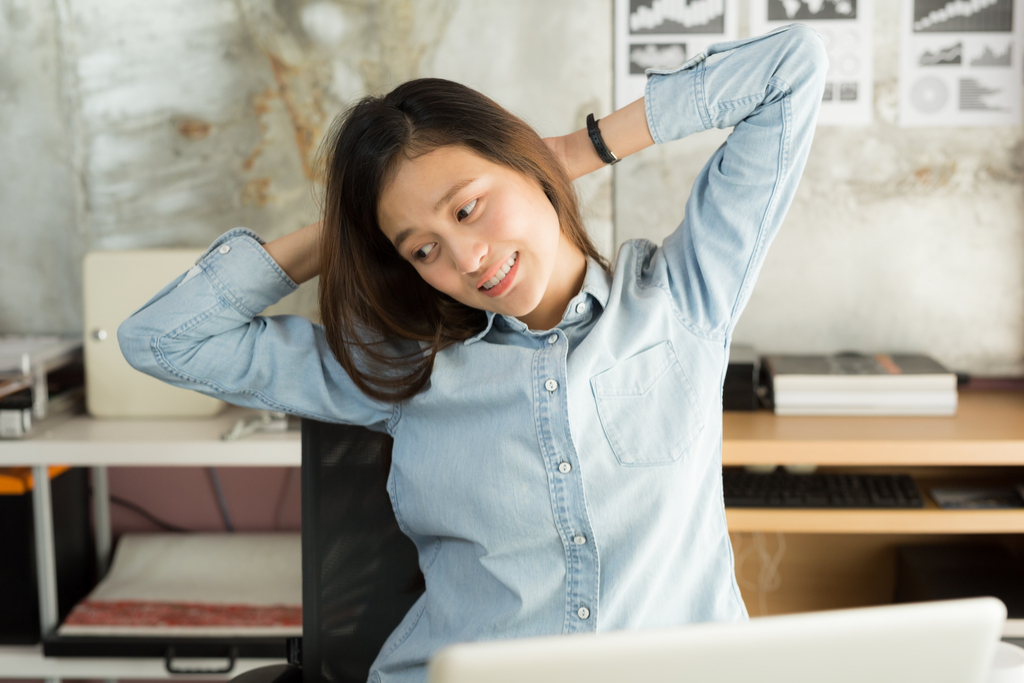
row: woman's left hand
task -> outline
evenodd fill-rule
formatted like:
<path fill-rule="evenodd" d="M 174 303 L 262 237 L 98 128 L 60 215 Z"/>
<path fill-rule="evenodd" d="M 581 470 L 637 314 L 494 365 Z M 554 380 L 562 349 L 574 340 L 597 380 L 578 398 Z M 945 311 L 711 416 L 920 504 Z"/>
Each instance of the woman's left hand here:
<path fill-rule="evenodd" d="M 643 99 L 641 98 L 602 119 L 598 124 L 605 144 L 621 159 L 654 144 L 647 123 Z M 562 163 L 573 180 L 606 166 L 597 153 L 586 129 L 584 128 L 568 135 L 542 139 Z"/>

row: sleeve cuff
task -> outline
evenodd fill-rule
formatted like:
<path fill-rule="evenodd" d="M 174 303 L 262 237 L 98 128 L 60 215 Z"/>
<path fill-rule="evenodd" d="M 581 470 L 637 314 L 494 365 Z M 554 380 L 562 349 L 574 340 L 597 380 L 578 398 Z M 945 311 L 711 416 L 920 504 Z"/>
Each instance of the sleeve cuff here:
<path fill-rule="evenodd" d="M 298 288 L 297 284 L 286 274 L 263 247 L 266 242 L 256 233 L 246 228 L 235 228 L 218 237 L 196 262 L 222 297 L 244 315 L 254 317 Z"/>
<path fill-rule="evenodd" d="M 647 69 L 648 79 L 645 86 L 645 111 L 649 128 L 655 142 L 660 144 L 711 128 L 711 120 L 706 107 L 702 84 L 703 62 L 706 54 L 701 53 L 675 69 L 665 70 Z"/>

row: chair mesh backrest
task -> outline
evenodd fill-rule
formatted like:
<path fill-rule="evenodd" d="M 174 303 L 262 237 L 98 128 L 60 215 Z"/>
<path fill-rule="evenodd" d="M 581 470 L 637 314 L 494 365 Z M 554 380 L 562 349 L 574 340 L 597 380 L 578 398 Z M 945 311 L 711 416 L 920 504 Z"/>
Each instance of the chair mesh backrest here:
<path fill-rule="evenodd" d="M 361 427 L 323 423 L 304 419 L 302 427 L 303 683 L 366 681 L 369 667 L 385 641 L 422 592 L 422 576 L 419 571 L 415 546 L 398 528 L 385 486 L 390 457 L 381 449 L 386 436 Z"/>

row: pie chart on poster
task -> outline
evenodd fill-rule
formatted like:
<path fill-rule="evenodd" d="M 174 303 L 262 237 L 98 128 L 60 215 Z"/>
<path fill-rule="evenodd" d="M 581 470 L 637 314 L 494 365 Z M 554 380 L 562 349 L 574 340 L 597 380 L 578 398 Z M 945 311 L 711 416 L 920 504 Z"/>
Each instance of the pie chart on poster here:
<path fill-rule="evenodd" d="M 911 102 L 917 110 L 927 113 L 936 112 L 944 106 L 948 97 L 947 87 L 943 81 L 934 77 L 922 77 L 912 87 L 910 95 Z"/>

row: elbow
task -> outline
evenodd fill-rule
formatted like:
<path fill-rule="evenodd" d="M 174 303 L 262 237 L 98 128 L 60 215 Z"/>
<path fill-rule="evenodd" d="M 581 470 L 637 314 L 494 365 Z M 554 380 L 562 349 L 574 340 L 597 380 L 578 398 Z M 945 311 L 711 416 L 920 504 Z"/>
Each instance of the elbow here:
<path fill-rule="evenodd" d="M 796 80 L 819 91 L 823 88 L 826 74 L 829 68 L 829 60 L 823 40 L 819 34 L 811 28 L 804 25 L 797 25 L 787 32 L 790 43 L 789 60 L 795 66 Z"/>
<path fill-rule="evenodd" d="M 122 355 L 131 367 L 146 374 L 153 375 L 156 366 L 150 343 L 151 338 L 137 321 L 130 317 L 121 323 L 117 330 L 117 339 Z"/>

